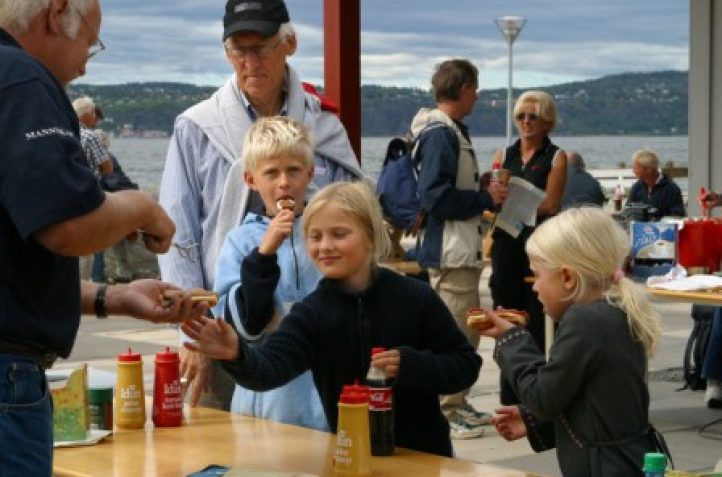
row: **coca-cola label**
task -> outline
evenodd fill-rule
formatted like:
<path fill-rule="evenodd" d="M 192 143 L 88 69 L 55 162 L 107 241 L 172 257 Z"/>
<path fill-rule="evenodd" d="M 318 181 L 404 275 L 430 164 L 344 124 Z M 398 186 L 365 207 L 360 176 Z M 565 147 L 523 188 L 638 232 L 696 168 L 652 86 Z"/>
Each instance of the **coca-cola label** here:
<path fill-rule="evenodd" d="M 379 388 L 369 387 L 369 411 L 383 411 L 392 409 L 393 397 L 392 389 L 389 387 L 383 387 Z"/>

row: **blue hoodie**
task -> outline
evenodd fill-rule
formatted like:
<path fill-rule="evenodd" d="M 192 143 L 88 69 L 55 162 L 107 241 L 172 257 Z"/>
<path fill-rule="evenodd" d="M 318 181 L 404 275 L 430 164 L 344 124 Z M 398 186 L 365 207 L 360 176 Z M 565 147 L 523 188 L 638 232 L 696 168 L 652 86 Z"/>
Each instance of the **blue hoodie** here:
<path fill-rule="evenodd" d="M 268 229 L 270 218 L 249 212 L 241 225 L 232 230 L 227 236 L 220 251 L 214 289 L 219 295 L 219 303 L 213 311 L 216 316 L 226 315 L 225 319 L 233 324 L 243 339 L 249 342 L 263 340 L 266 332 L 275 329 L 281 317 L 288 313 L 292 304 L 301 300 L 315 289 L 322 276 L 306 253 L 300 230 L 300 219 L 294 223 L 293 235 L 284 241 L 275 255 L 265 256 L 260 254 L 257 249 Z M 267 392 L 256 392 L 236 385 L 231 405 L 231 411 L 238 413 L 326 431 L 330 430 L 309 370 L 282 387 Z M 258 278 L 265 276 L 274 276 L 273 271 L 280 268 L 280 279 L 272 278 L 270 282 Z M 253 267 L 253 273 L 243 273 L 244 267 Z M 244 275 L 249 282 L 243 284 Z M 250 310 L 249 317 L 243 315 Z"/>

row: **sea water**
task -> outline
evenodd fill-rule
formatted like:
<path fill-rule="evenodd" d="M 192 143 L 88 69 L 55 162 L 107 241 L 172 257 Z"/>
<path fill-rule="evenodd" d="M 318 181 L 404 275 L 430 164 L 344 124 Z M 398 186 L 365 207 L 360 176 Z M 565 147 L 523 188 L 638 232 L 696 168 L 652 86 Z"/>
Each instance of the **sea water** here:
<path fill-rule="evenodd" d="M 641 148 L 651 148 L 657 152 L 662 166 L 670 161 L 679 166 L 688 166 L 688 136 L 561 136 L 552 138 L 554 143 L 567 151 L 576 150 L 584 157 L 588 169 L 617 168 L 621 162 L 630 168 L 632 153 Z M 166 155 L 169 138 L 112 138 L 110 149 L 118 158 L 122 167 L 131 179 L 147 190 L 157 190 L 161 177 Z M 366 174 L 375 179 L 379 173 L 390 137 L 364 137 L 362 141 L 362 168 Z M 504 146 L 505 137 L 475 137 L 471 139 L 474 145 L 481 171 L 490 169 L 491 159 L 497 149 Z M 687 183 L 686 178 L 675 179 L 685 192 Z"/>

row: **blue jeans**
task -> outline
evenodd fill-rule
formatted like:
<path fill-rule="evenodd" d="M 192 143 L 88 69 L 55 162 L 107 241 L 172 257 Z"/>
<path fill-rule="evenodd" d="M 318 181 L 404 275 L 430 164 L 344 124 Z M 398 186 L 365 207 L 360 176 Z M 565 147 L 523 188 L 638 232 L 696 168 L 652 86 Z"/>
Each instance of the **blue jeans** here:
<path fill-rule="evenodd" d="M 26 358 L 7 354 L 0 354 L 0 476 L 50 476 L 52 471 L 53 437 L 53 423 L 51 398 L 44 371 L 38 364 Z"/>
<path fill-rule="evenodd" d="M 707 349 L 705 355 L 701 374 L 703 378 L 709 378 L 722 381 L 722 307 L 717 307 L 714 312 L 711 332 Z"/>
<path fill-rule="evenodd" d="M 101 251 L 94 254 L 93 258 L 92 267 L 91 278 L 93 282 L 99 283 L 105 281 L 104 253 L 105 252 Z"/>

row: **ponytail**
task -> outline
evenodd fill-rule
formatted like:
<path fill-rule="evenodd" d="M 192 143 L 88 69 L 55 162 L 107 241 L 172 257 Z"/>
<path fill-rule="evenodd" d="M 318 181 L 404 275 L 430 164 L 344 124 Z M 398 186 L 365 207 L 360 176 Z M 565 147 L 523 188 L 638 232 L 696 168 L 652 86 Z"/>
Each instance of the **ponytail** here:
<path fill-rule="evenodd" d="M 648 358 L 652 357 L 656 351 L 661 333 L 660 317 L 651 304 L 641 286 L 635 283 L 630 278 L 622 277 L 617 284 L 612 284 L 607 293 L 608 299 L 617 305 L 625 312 L 632 335 L 637 340 L 642 343 Z"/>

